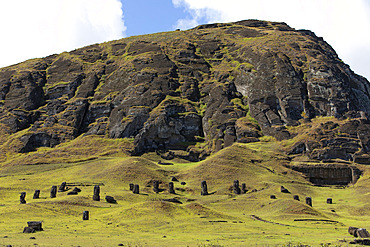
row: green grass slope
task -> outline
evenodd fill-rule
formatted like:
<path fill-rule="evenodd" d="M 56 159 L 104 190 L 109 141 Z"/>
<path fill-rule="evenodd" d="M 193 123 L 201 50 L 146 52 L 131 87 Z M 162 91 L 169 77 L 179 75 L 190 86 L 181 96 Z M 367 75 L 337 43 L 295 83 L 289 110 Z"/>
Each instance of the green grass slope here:
<path fill-rule="evenodd" d="M 46 159 L 36 164 L 29 162 L 5 163 L 0 169 L 0 245 L 29 246 L 36 244 L 42 246 L 117 246 L 121 243 L 125 246 L 290 246 L 305 244 L 312 246 L 329 245 L 346 246 L 352 238 L 347 232 L 348 226 L 369 228 L 370 223 L 368 194 L 369 172 L 365 166 L 363 175 L 355 185 L 345 186 L 317 187 L 312 185 L 299 173 L 284 167 L 289 162 L 280 150 L 280 143 L 272 141 L 247 144 L 236 144 L 213 155 L 204 161 L 196 163 L 178 161 L 172 165 L 158 165 L 160 157 L 153 153 L 137 157 L 128 156 L 121 150 L 110 154 L 94 155 L 88 151 L 80 161 L 64 163 Z M 50 189 L 52 185 L 59 185 L 65 180 L 71 189 L 76 186 L 83 190 L 77 195 L 67 195 L 67 192 L 58 192 L 56 198 L 50 198 Z M 31 234 L 22 234 L 23 229 L 30 220 L 42 221 L 44 231 Z M 230 189 L 234 179 L 247 184 L 248 193 L 240 195 L 233 195 Z M 94 184 L 101 184 L 101 201 L 97 202 L 92 200 Z M 176 195 L 168 194 L 168 183 L 173 175 L 180 181 L 175 183 Z M 206 179 L 210 196 L 200 196 L 200 183 Z M 160 188 L 165 190 L 157 194 L 152 191 L 152 180 L 161 180 Z M 140 194 L 136 195 L 129 191 L 129 183 L 137 183 L 140 187 Z M 23 191 L 27 192 L 26 204 L 19 204 L 19 195 Z M 108 204 L 104 199 L 107 194 L 117 199 L 117 204 Z M 90 220 L 83 222 L 81 213 L 87 209 L 90 213 Z M 313 208 L 307 206 L 304 202 L 306 196 L 313 197 Z M 36 188 L 41 190 L 40 199 L 31 199 Z M 161 201 L 170 198 L 177 198 L 182 204 Z M 280 186 L 287 188 L 291 193 L 280 193 Z M 69 143 L 71 150 L 63 146 L 65 152 L 70 152 L 76 147 Z M 333 198 L 333 205 L 325 204 L 328 197 Z M 301 201 L 292 200 L 295 194 L 300 196 Z M 57 147 L 53 152 L 57 152 L 63 147 Z M 111 147 L 118 147 L 121 143 L 116 143 Z M 275 195 L 277 199 L 270 199 L 270 195 Z M 36 156 L 37 152 L 28 155 Z M 187 185 L 180 185 L 184 181 Z M 97 146 L 99 141 L 95 140 Z"/>

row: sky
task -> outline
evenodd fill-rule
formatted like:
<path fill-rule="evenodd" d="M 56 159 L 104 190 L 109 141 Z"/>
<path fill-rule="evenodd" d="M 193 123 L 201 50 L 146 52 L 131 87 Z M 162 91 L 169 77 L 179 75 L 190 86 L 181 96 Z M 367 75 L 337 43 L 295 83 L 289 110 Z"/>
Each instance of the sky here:
<path fill-rule="evenodd" d="M 129 36 L 168 31 L 179 28 L 183 30 L 191 28 L 201 24 L 219 22 L 229 22 L 247 19 L 255 19 L 284 22 L 296 29 L 309 29 L 328 42 L 337 52 L 340 58 L 346 63 L 357 73 L 370 79 L 370 0 L 232 0 L 0 0 L 0 29 L 2 34 L 0 40 L 0 68 L 29 59 L 69 51 L 88 45 L 118 39 Z"/>

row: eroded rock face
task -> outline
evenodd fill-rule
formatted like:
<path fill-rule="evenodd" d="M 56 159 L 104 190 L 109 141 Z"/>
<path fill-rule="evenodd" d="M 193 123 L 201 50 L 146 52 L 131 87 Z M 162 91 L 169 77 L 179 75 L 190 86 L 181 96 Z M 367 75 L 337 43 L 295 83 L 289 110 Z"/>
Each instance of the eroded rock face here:
<path fill-rule="evenodd" d="M 351 183 L 355 183 L 360 176 L 361 175 L 361 171 L 355 167 L 350 166 L 346 165 L 336 164 L 329 164 L 325 165 L 302 165 L 292 166 L 291 169 L 304 173 L 308 177 L 309 181 L 316 185 L 347 185 Z"/>
<path fill-rule="evenodd" d="M 336 136 L 326 133 L 324 137 L 311 143 L 307 142 L 297 146 L 294 152 L 298 153 L 307 152 L 312 159 L 335 159 L 354 160 L 364 163 L 369 162 L 369 125 L 367 121 L 370 111 L 370 85 L 366 79 L 353 73 L 347 65 L 341 62 L 334 50 L 323 40 L 310 31 L 292 29 L 287 24 L 252 20 L 233 23 L 203 25 L 189 31 L 158 34 L 155 39 L 151 36 L 140 36 L 82 48 L 68 53 L 27 61 L 22 64 L 0 69 L 0 121 L 12 135 L 23 130 L 21 135 L 13 135 L 19 142 L 18 152 L 31 152 L 42 146 L 50 147 L 73 139 L 82 134 L 101 135 L 111 138 L 133 138 L 135 145 L 134 154 L 152 151 L 182 150 L 182 153 L 171 153 L 195 161 L 201 159 L 211 152 L 216 152 L 237 142 L 256 142 L 263 135 L 271 135 L 280 140 L 294 137 L 285 126 L 300 124 L 299 120 L 323 116 L 362 118 L 363 120 L 354 120 L 341 127 L 346 136 Z M 193 142 L 204 141 L 203 150 L 191 146 Z"/>

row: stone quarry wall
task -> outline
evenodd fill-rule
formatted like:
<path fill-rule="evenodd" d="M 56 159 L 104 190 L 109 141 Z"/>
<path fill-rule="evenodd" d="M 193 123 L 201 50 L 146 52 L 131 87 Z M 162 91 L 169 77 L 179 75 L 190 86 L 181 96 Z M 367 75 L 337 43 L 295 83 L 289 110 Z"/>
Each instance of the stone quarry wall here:
<path fill-rule="evenodd" d="M 303 173 L 307 178 L 310 182 L 316 185 L 347 185 L 352 183 L 356 183 L 361 174 L 361 171 L 355 167 L 345 165 L 337 164 L 329 164 L 325 165 L 306 165 L 290 166 L 294 170 Z"/>
<path fill-rule="evenodd" d="M 321 116 L 350 117 L 367 119 L 370 112 L 370 84 L 366 79 L 353 73 L 338 57 L 334 50 L 323 40 L 310 31 L 296 30 L 283 23 L 250 20 L 233 23 L 206 25 L 187 31 L 139 36 L 82 48 L 71 52 L 28 61 L 21 64 L 0 69 L 0 123 L 9 135 L 16 134 L 18 152 L 29 152 L 43 146 L 50 147 L 73 139 L 80 135 L 100 135 L 112 138 L 133 138 L 135 145 L 134 154 L 157 150 L 183 149 L 189 153 L 192 160 L 198 160 L 235 142 L 253 142 L 263 135 L 271 135 L 279 140 L 293 138 L 286 125 L 298 125 L 300 119 Z M 319 158 L 334 157 L 349 159 L 348 153 L 361 149 L 364 154 L 368 153 L 368 133 L 365 129 L 352 138 L 365 141 L 353 141 L 344 155 L 332 148 L 325 152 L 310 152 Z M 191 143 L 204 141 L 202 148 L 191 147 Z M 328 147 L 342 145 L 338 139 L 333 143 L 327 142 Z M 307 149 L 314 149 L 314 145 L 307 144 Z M 364 160 L 364 155 L 357 160 Z"/>

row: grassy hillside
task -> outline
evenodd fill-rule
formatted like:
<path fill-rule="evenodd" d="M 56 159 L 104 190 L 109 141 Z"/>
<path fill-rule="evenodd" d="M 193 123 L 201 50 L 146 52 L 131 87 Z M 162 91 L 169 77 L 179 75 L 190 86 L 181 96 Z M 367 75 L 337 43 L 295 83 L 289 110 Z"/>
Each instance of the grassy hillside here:
<path fill-rule="evenodd" d="M 98 146 L 101 140 L 94 137 L 87 137 L 91 142 L 90 149 L 83 150 L 78 154 L 78 139 L 73 143 L 61 145 L 52 150 L 42 149 L 29 155 L 29 162 L 5 163 L 0 169 L 0 245 L 29 246 L 36 244 L 43 246 L 116 246 L 120 244 L 128 246 L 292 246 L 303 244 L 314 246 L 324 245 L 347 246 L 352 238 L 347 232 L 349 226 L 369 228 L 370 223 L 368 194 L 369 174 L 367 167 L 362 167 L 364 174 L 355 185 L 345 186 L 316 187 L 311 184 L 299 173 L 284 167 L 288 162 L 287 157 L 280 150 L 283 144 L 275 141 L 246 144 L 236 144 L 217 153 L 202 162 L 194 163 L 178 160 L 172 165 L 158 165 L 160 157 L 153 153 L 137 157 L 128 156 L 123 150 L 122 143 L 116 140 L 104 140 L 107 145 L 112 153 Z M 67 195 L 67 192 L 58 192 L 57 198 L 50 199 L 50 189 L 52 185 L 59 185 L 65 180 L 71 189 L 76 186 L 83 190 L 77 195 Z M 23 229 L 30 220 L 43 221 L 44 231 L 31 234 L 22 234 Z M 247 184 L 248 193 L 240 195 L 233 195 L 230 189 L 234 179 Z M 94 184 L 101 184 L 101 202 L 92 201 Z M 168 194 L 168 183 L 173 175 L 180 181 L 174 182 L 177 195 Z M 200 183 L 206 179 L 210 196 L 200 196 Z M 157 194 L 153 192 L 151 184 L 154 179 L 161 181 L 160 187 L 165 190 Z M 129 183 L 136 183 L 140 185 L 140 195 L 134 195 L 129 189 Z M 65 159 L 59 158 L 48 159 L 48 152 L 61 153 L 63 149 Z M 19 193 L 27 191 L 26 204 L 19 204 Z M 104 199 L 107 194 L 117 199 L 117 204 L 108 204 Z M 90 213 L 90 220 L 83 222 L 81 213 L 87 209 Z M 303 202 L 306 196 L 313 197 L 313 208 L 308 206 Z M 166 202 L 160 200 L 176 197 L 182 204 Z M 31 199 L 36 188 L 41 190 L 40 199 Z M 291 194 L 280 193 L 280 186 L 287 188 Z M 43 156 L 42 162 L 34 162 L 38 153 Z M 328 197 L 333 198 L 333 205 L 325 204 Z M 299 195 L 301 201 L 293 201 L 293 195 Z M 270 199 L 270 195 L 276 195 L 277 199 Z M 187 185 L 180 185 L 184 181 Z"/>

